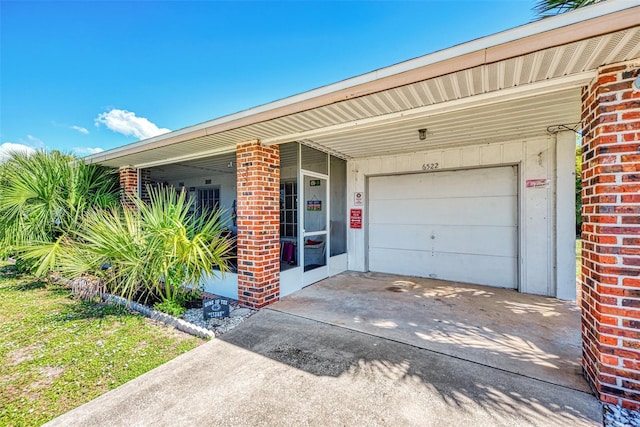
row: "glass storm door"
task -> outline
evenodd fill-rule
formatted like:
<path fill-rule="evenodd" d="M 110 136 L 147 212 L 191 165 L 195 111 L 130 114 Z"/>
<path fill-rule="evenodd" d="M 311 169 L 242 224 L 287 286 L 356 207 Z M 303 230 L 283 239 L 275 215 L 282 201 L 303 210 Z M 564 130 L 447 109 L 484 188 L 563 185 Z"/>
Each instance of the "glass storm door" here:
<path fill-rule="evenodd" d="M 304 279 L 305 286 L 328 277 L 328 257 L 329 237 L 328 233 L 329 217 L 328 180 L 326 175 L 312 173 L 304 171 L 302 175 L 302 204 L 301 208 L 302 236 Z"/>

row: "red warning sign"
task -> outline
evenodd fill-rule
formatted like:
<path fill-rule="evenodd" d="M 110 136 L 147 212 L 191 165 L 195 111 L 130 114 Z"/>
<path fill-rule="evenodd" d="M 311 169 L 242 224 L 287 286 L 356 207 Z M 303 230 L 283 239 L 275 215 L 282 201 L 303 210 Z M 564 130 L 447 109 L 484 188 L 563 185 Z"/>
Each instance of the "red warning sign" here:
<path fill-rule="evenodd" d="M 353 229 L 361 229 L 362 227 L 362 209 L 350 209 L 350 228 Z"/>

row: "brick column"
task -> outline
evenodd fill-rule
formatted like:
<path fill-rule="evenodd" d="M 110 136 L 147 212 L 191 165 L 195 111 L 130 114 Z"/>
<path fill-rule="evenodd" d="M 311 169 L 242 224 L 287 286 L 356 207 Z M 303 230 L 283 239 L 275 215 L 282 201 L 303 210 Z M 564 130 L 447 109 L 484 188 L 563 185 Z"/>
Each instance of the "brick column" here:
<path fill-rule="evenodd" d="M 134 207 L 129 198 L 131 194 L 132 195 L 138 195 L 138 170 L 131 166 L 124 166 L 119 168 L 120 186 L 120 199 L 123 206 L 131 208 Z"/>
<path fill-rule="evenodd" d="M 149 195 L 146 186 L 150 184 L 150 169 L 138 169 L 131 166 L 124 166 L 119 169 L 120 179 L 120 199 L 123 206 L 130 207 L 134 207 L 129 199 L 129 195 L 139 195 L 141 199 L 146 202 L 149 202 Z"/>
<path fill-rule="evenodd" d="M 638 75 L 640 64 L 625 63 L 605 67 L 583 92 L 582 101 L 583 109 L 582 118 L 584 127 L 582 140 L 583 182 L 582 198 L 583 202 L 582 299 L 581 304 L 582 314 L 583 362 L 585 375 L 603 402 L 619 405 L 634 410 L 640 410 L 640 92 L 632 89 L 632 80 Z"/>
<path fill-rule="evenodd" d="M 139 179 L 140 181 L 139 186 L 140 196 L 141 200 L 145 202 L 145 203 L 149 203 L 150 199 L 149 197 L 148 188 L 147 188 L 150 183 L 150 169 L 139 169 Z"/>
<path fill-rule="evenodd" d="M 238 267 L 238 293 L 240 302 L 244 305 L 256 308 L 260 308 L 279 300 L 279 274 L 280 270 L 279 259 L 280 244 L 279 235 L 279 203 L 280 159 L 278 146 L 266 147 L 258 141 L 251 141 L 237 145 L 237 245 Z"/>

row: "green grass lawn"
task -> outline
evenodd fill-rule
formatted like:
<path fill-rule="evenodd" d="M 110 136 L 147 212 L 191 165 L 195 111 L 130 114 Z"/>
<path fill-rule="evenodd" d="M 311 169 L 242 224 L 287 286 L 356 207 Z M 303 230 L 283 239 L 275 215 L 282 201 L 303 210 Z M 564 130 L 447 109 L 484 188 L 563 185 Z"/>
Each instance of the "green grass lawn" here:
<path fill-rule="evenodd" d="M 19 277 L 7 266 L 0 266 L 0 426 L 37 426 L 94 398 L 154 368 L 199 345 L 205 341 L 158 324 L 120 307 L 73 300 L 66 289 L 44 284 L 26 276 Z"/>
<path fill-rule="evenodd" d="M 582 240 L 580 239 L 576 239 L 576 277 L 580 276 L 581 272 L 581 260 Z"/>

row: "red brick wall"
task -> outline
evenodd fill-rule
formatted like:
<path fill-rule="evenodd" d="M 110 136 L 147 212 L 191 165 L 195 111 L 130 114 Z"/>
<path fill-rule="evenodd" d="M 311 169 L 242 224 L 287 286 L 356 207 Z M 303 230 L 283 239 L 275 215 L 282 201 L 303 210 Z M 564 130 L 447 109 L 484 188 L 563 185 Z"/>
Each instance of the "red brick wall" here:
<path fill-rule="evenodd" d="M 147 203 L 150 201 L 149 196 L 148 190 L 148 186 L 150 183 L 150 169 L 139 169 L 139 178 L 141 182 L 140 185 L 140 196 L 141 200 Z"/>
<path fill-rule="evenodd" d="M 130 201 L 128 195 L 137 195 L 140 188 L 140 196 L 143 201 L 148 202 L 149 198 L 147 187 L 150 183 L 150 169 L 138 169 L 131 166 L 120 167 L 119 174 L 120 172 L 120 198 L 121 202 L 124 206 L 131 207 L 135 206 Z M 142 180 L 139 187 L 138 180 Z"/>
<path fill-rule="evenodd" d="M 238 293 L 240 302 L 244 305 L 256 308 L 263 307 L 279 299 L 279 274 L 280 270 L 279 259 L 280 244 L 279 233 L 279 201 L 280 159 L 278 146 L 265 147 L 258 140 L 237 145 L 237 243 L 238 265 Z"/>
<path fill-rule="evenodd" d="M 134 195 L 138 193 L 138 170 L 131 166 L 124 166 L 119 169 L 120 187 L 120 199 L 123 206 L 128 207 L 134 207 L 129 198 L 129 195 Z"/>
<path fill-rule="evenodd" d="M 583 92 L 583 153 L 583 195 L 582 302 L 583 366 L 588 379 L 602 401 L 640 410 L 640 92 L 632 90 L 632 81 L 638 74 L 638 64 L 622 64 L 601 68 L 597 78 Z"/>

